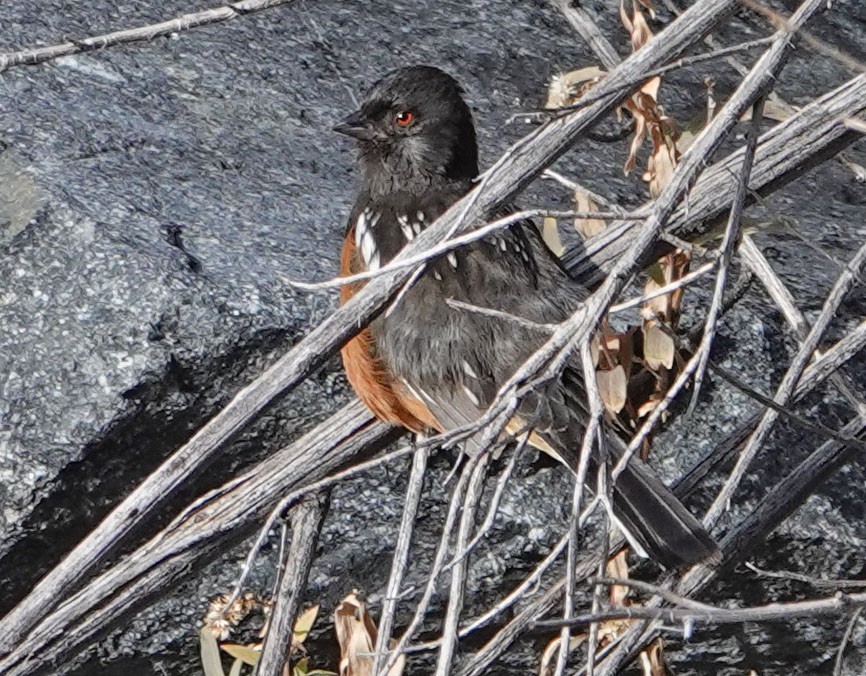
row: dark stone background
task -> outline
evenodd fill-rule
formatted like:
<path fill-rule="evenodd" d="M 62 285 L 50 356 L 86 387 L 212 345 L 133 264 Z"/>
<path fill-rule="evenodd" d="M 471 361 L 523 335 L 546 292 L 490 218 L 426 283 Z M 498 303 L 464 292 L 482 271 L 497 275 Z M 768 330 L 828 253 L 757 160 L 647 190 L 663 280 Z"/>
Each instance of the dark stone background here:
<path fill-rule="evenodd" d="M 296 292 L 286 281 L 332 277 L 354 180 L 350 145 L 329 131 L 367 84 L 394 67 L 414 63 L 439 64 L 463 81 L 476 116 L 486 165 L 526 129 L 505 122 L 513 113 L 537 106 L 551 74 L 597 61 L 556 12 L 540 1 L 314 2 L 307 0 L 177 35 L 0 73 L 0 611 L 5 610 L 124 494 L 267 365 L 331 310 L 334 297 Z M 328 615 L 338 599 L 355 587 L 367 590 L 376 613 L 402 503 L 405 464 L 396 464 L 335 488 L 308 594 Z M 228 589 L 246 550 L 233 550 L 94 646 L 86 661 L 57 668 L 79 674 L 199 674 L 196 628 L 208 597 Z M 496 525 L 473 568 L 468 615 L 489 603 L 524 574 L 559 537 L 571 498 L 567 476 L 530 455 L 520 465 Z M 864 465 L 848 466 L 778 530 L 754 559 L 760 565 L 831 577 L 865 577 Z M 684 648 L 674 635 L 669 652 L 679 674 L 828 673 L 846 620 L 699 630 Z M 866 235 L 866 191 L 849 170 L 832 161 L 749 212 L 753 219 L 790 217 L 807 240 L 840 261 L 849 257 Z M 210 2 L 43 2 L 5 2 L 0 17 L 0 50 L 10 51 L 152 23 L 210 6 Z M 222 460 L 177 499 L 188 498 L 275 449 L 348 399 L 336 359 L 227 447 Z M 763 292 L 756 288 L 723 322 L 715 358 L 769 392 L 795 346 Z M 752 402 L 711 380 L 693 417 L 675 421 L 656 443 L 655 459 L 671 477 L 753 411 Z M 627 206 L 645 196 L 639 179 L 621 175 L 626 145 L 583 142 L 557 168 Z M 814 312 L 839 271 L 792 233 L 762 238 L 804 309 Z M 794 104 L 802 104 L 851 76 L 843 67 L 800 46 L 791 59 L 777 90 Z M 679 120 L 688 120 L 704 107 L 703 77 L 712 74 L 723 97 L 740 79 L 722 62 L 667 77 L 661 100 Z M 763 456 L 736 510 L 746 510 L 766 486 L 819 441 L 785 422 Z M 708 594 L 708 600 L 748 604 L 818 595 L 806 585 L 763 581 L 743 567 L 725 576 Z M 446 504 L 450 457 L 433 461 L 409 582 L 421 580 Z M 816 35 L 864 60 L 866 10 L 860 0 L 839 1 L 811 27 Z M 531 673 L 545 637 L 532 637 L 518 645 L 493 673 Z M 628 46 L 613 3 L 594 2 L 603 29 L 624 55 Z M 863 319 L 863 288 L 848 299 L 832 332 L 836 337 Z M 548 184 L 532 187 L 523 203 L 567 208 L 568 196 Z M 767 33 L 760 21 L 742 16 L 721 34 L 730 43 Z M 833 424 L 844 412 L 832 396 L 814 396 L 803 410 Z M 849 649 L 849 674 L 863 673 L 866 635 L 860 626 Z M 324 623 L 311 648 L 317 663 L 333 660 L 335 645 Z M 271 550 L 252 580 L 265 592 L 271 587 Z M 708 293 L 700 288 L 688 295 L 694 321 L 699 321 Z M 866 165 L 862 143 L 850 158 Z M 851 371 L 863 383 L 863 359 Z M 425 673 L 424 660 L 415 663 L 411 673 Z"/>

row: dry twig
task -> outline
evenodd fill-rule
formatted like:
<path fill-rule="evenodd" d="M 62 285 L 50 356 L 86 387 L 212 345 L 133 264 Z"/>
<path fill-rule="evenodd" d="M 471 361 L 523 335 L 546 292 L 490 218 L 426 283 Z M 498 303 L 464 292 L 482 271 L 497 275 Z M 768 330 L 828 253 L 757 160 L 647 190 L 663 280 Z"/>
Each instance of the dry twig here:
<path fill-rule="evenodd" d="M 260 658 L 256 668 L 256 676 L 280 676 L 288 657 L 291 645 L 294 624 L 306 586 L 318 536 L 326 511 L 328 497 L 325 493 L 317 496 L 310 496 L 299 503 L 292 511 L 292 540 L 274 604 Z"/>
<path fill-rule="evenodd" d="M 175 19 L 134 29 L 123 30 L 46 47 L 27 49 L 15 52 L 0 54 L 0 72 L 14 66 L 25 65 L 34 65 L 65 56 L 102 49 L 116 45 L 140 41 L 148 41 L 157 37 L 180 33 L 201 26 L 210 25 L 294 1 L 292 0 L 243 0 L 220 7 L 186 14 Z"/>

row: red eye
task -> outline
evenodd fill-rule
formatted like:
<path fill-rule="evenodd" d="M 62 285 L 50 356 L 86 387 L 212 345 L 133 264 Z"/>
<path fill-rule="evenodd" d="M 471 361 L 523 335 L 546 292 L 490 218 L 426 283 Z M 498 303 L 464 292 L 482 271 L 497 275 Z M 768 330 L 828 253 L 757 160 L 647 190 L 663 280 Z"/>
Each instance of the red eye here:
<path fill-rule="evenodd" d="M 413 113 L 409 111 L 401 111 L 396 114 L 394 120 L 397 125 L 404 128 L 409 126 L 413 123 L 415 118 Z"/>

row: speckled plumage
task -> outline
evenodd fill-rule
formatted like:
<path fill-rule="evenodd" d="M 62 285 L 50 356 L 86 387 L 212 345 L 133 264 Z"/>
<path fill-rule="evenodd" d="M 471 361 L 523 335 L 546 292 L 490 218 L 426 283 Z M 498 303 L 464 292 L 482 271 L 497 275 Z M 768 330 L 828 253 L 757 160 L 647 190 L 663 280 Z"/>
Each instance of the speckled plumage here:
<path fill-rule="evenodd" d="M 397 407 L 380 407 L 381 382 L 375 384 L 377 402 L 372 399 L 369 377 L 350 359 L 362 357 L 375 364 L 406 408 L 417 410 L 420 401 L 432 426 L 441 431 L 471 423 L 482 415 L 502 384 L 546 340 L 546 334 L 510 320 L 452 307 L 447 299 L 501 311 L 541 324 L 560 323 L 577 310 L 586 290 L 569 278 L 532 223 L 522 222 L 433 260 L 392 311 L 376 319 L 363 338 L 369 351 L 363 355 L 355 344 L 343 352 L 351 382 L 361 397 L 378 416 L 416 430 L 421 415 L 407 416 Z M 358 139 L 363 186 L 349 220 L 347 240 L 356 244 L 345 272 L 383 264 L 471 189 L 478 172 L 475 126 L 456 82 L 442 71 L 426 66 L 396 70 L 374 85 L 361 108 L 336 128 Z M 615 486 L 614 499 L 617 516 L 650 554 L 663 565 L 677 567 L 716 556 L 716 545 L 696 520 L 643 462 L 631 462 Z M 579 368 L 567 368 L 563 376 L 525 397 L 518 408 L 519 426 L 529 421 L 535 428 L 537 445 L 575 470 L 585 417 Z M 609 433 L 609 445 L 614 456 L 622 452 L 623 443 Z"/>

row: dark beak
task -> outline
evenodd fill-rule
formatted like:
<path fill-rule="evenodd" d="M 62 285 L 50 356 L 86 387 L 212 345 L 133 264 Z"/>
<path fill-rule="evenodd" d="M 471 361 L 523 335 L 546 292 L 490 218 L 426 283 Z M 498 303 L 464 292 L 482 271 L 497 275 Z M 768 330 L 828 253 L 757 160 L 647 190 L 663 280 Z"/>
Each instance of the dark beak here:
<path fill-rule="evenodd" d="M 353 137 L 360 140 L 371 140 L 374 135 L 373 129 L 368 118 L 364 115 L 362 111 L 356 111 L 337 124 L 333 129 L 333 131 Z"/>

